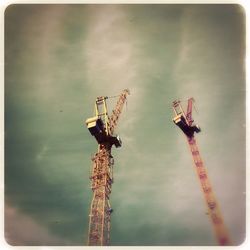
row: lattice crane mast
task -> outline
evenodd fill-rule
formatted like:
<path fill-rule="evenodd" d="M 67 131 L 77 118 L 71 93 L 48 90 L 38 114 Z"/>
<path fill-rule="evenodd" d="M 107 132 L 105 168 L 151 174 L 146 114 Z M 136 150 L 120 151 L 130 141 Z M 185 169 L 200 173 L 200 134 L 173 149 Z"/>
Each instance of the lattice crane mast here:
<path fill-rule="evenodd" d="M 223 220 L 222 215 L 219 208 L 218 203 L 212 190 L 212 187 L 208 177 L 207 171 L 202 160 L 195 138 L 194 133 L 198 133 L 201 131 L 198 125 L 193 124 L 194 120 L 192 118 L 192 106 L 194 101 L 193 97 L 188 100 L 187 112 L 185 113 L 181 105 L 180 101 L 173 101 L 173 108 L 175 116 L 173 120 L 176 125 L 183 131 L 186 136 L 191 152 L 195 166 L 196 170 L 204 196 L 208 211 L 219 245 L 231 245 L 230 240 L 226 229 Z"/>
<path fill-rule="evenodd" d="M 112 146 L 121 147 L 121 142 L 120 137 L 114 134 L 115 129 L 123 107 L 127 97 L 129 94 L 129 90 L 125 88 L 120 95 L 115 108 L 109 117 L 106 100 L 109 98 L 102 96 L 97 98 L 95 104 L 95 116 L 86 120 L 86 124 L 92 136 L 94 136 L 98 143 L 98 150 L 92 159 L 92 172 L 90 178 L 92 182 L 91 187 L 93 194 L 90 211 L 88 241 L 88 245 L 97 246 L 109 245 L 110 239 L 110 226 L 111 214 L 113 210 L 110 205 L 110 200 L 111 188 L 113 181 L 113 167 L 114 161 L 111 152 Z"/>

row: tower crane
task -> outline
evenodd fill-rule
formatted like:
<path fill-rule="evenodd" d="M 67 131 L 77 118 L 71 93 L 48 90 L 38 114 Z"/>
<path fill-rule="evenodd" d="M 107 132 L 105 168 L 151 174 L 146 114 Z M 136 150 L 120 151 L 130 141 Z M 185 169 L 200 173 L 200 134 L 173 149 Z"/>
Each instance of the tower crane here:
<path fill-rule="evenodd" d="M 219 245 L 229 245 L 231 244 L 228 233 L 225 226 L 219 207 L 218 203 L 213 192 L 211 184 L 208 177 L 207 171 L 202 160 L 195 138 L 194 134 L 200 132 L 201 130 L 199 126 L 194 124 L 194 121 L 192 117 L 192 108 L 194 100 L 193 98 L 189 98 L 188 101 L 187 110 L 186 114 L 184 111 L 179 100 L 174 101 L 172 106 L 174 111 L 175 116 L 172 121 L 182 130 L 186 137 L 189 145 L 195 166 L 196 172 L 198 176 L 208 210 L 208 213 L 210 217 Z"/>
<path fill-rule="evenodd" d="M 113 211 L 110 204 L 111 187 L 113 182 L 113 170 L 114 160 L 111 151 L 112 146 L 121 147 L 122 143 L 120 137 L 114 134 L 115 129 L 123 107 L 127 97 L 130 94 L 128 89 L 124 89 L 120 95 L 111 116 L 108 115 L 107 102 L 108 97 L 105 96 L 97 97 L 95 103 L 95 116 L 86 120 L 86 125 L 92 136 L 94 136 L 98 144 L 98 150 L 92 159 L 92 172 L 90 177 L 91 181 L 91 187 L 93 194 L 90 211 L 88 239 L 88 245 L 97 246 L 109 245 L 110 239 L 110 226 L 111 214 Z"/>

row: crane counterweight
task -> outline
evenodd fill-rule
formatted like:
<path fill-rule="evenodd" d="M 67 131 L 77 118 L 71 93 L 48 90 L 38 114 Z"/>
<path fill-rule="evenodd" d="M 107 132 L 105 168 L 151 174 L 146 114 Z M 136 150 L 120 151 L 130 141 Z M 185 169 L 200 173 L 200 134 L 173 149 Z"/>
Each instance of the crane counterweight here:
<path fill-rule="evenodd" d="M 192 103 L 194 100 L 195 99 L 191 98 L 189 99 L 188 100 L 188 106 L 186 114 L 185 113 L 181 105 L 180 101 L 174 101 L 173 103 L 173 107 L 175 115 L 174 119 L 173 117 L 173 122 L 183 131 L 186 136 L 191 137 L 194 135 L 194 132 L 199 133 L 201 130 L 199 126 L 194 124 L 193 126 L 192 111 Z"/>
<path fill-rule="evenodd" d="M 120 139 L 119 135 L 113 135 L 115 136 L 109 135 L 107 135 L 104 125 L 101 119 L 96 116 L 95 117 L 89 118 L 86 120 L 86 124 L 89 131 L 90 131 L 91 135 L 95 137 L 98 143 L 98 144 L 105 143 L 110 143 L 112 146 L 113 144 L 117 147 L 121 147 L 122 143 L 121 139 Z"/>
<path fill-rule="evenodd" d="M 189 137 L 192 137 L 194 134 L 194 132 L 199 133 L 201 130 L 199 126 L 197 125 L 188 125 L 183 115 L 181 114 L 180 114 L 175 117 L 174 118 L 173 120 L 174 122 L 184 133 L 185 134 Z"/>

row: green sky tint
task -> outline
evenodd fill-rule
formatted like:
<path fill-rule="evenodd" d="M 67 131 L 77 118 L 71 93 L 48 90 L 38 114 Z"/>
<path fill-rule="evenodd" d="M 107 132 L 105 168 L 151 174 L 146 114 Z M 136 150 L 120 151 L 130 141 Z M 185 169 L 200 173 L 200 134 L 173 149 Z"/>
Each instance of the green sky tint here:
<path fill-rule="evenodd" d="M 113 96 L 118 94 L 126 87 L 131 91 L 117 130 L 123 140 L 123 148 L 112 150 L 115 159 L 114 176 L 115 180 L 111 196 L 112 209 L 111 245 L 137 246 L 144 245 L 216 245 L 203 198 L 184 136 L 172 122 L 172 101 L 178 98 L 184 101 L 191 97 L 195 98 L 198 112 L 193 115 L 203 130 L 197 137 L 201 152 L 234 245 L 242 244 L 245 237 L 245 68 L 245 21 L 244 10 L 238 5 L 97 5 L 10 5 L 5 12 L 5 238 L 11 245 L 86 245 L 89 209 L 92 196 L 89 177 L 92 156 L 98 147 L 84 125 L 85 118 L 92 117 L 95 97 L 102 95 Z M 114 106 L 116 99 L 108 99 L 110 111 Z"/>

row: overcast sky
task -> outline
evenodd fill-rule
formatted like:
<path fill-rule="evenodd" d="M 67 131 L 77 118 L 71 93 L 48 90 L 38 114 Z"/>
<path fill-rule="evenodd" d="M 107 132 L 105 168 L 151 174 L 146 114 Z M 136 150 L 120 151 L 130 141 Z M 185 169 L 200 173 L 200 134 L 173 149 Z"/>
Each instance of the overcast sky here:
<path fill-rule="evenodd" d="M 115 181 L 112 187 L 111 204 L 114 210 L 111 221 L 111 245 L 137 246 L 144 245 L 217 245 L 213 231 L 185 137 L 172 121 L 173 115 L 171 104 L 176 99 L 183 100 L 183 106 L 189 97 L 195 97 L 197 112 L 193 114 L 202 131 L 197 137 L 198 144 L 226 224 L 234 245 L 242 244 L 245 237 L 245 68 L 245 11 L 237 5 L 10 5 L 5 12 L 5 238 L 11 245 L 87 245 L 88 217 L 92 194 L 89 177 L 92 156 L 97 151 L 97 143 L 85 126 L 85 120 L 93 115 L 95 98 L 102 95 L 115 96 L 128 87 L 131 93 L 117 129 L 124 145 L 112 151 L 115 159 L 114 174 Z M 111 112 L 116 100 L 110 98 L 108 104 Z"/>

